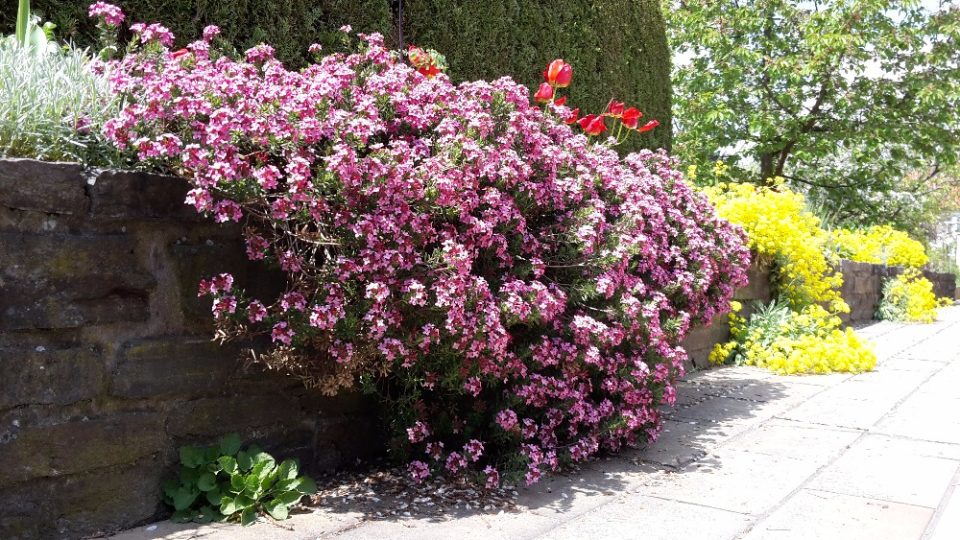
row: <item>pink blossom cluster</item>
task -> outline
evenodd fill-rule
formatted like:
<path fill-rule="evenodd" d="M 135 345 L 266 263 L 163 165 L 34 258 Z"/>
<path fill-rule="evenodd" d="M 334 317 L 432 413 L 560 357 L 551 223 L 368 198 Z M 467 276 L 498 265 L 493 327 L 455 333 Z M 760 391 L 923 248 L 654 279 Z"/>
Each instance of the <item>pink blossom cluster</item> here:
<path fill-rule="evenodd" d="M 88 15 L 91 17 L 101 17 L 107 25 L 115 27 L 119 26 L 125 18 L 125 16 L 121 9 L 115 5 L 104 2 L 97 2 L 90 5 L 88 11 Z"/>
<path fill-rule="evenodd" d="M 317 375 L 334 365 L 349 383 L 360 375 L 382 379 L 400 445 L 411 455 L 410 474 L 419 481 L 433 474 L 472 475 L 489 486 L 499 484 L 502 473 L 531 483 L 565 464 L 657 436 L 662 402 L 671 402 L 687 356 L 679 344 L 691 326 L 725 312 L 734 290 L 745 283 L 749 254 L 740 230 L 719 219 L 707 201 L 688 187 L 666 153 L 645 151 L 623 157 L 602 141 L 592 141 L 562 122 L 569 112 L 563 105 L 535 106 L 527 89 L 508 78 L 453 84 L 445 74 L 426 77 L 385 47 L 379 35 L 362 36 L 358 53 L 329 55 L 298 72 L 285 68 L 265 45 L 253 48 L 241 60 L 209 55 L 208 41 L 188 45 L 186 56 L 147 48 L 109 66 L 113 87 L 126 98 L 126 107 L 105 126 L 106 137 L 141 160 L 185 175 L 194 185 L 187 202 L 219 221 L 245 221 L 248 257 L 276 264 L 288 277 L 288 291 L 277 299 L 252 298 L 223 274 L 202 285 L 201 293 L 213 295 L 217 325 L 231 336 L 269 335 L 280 367 Z"/>

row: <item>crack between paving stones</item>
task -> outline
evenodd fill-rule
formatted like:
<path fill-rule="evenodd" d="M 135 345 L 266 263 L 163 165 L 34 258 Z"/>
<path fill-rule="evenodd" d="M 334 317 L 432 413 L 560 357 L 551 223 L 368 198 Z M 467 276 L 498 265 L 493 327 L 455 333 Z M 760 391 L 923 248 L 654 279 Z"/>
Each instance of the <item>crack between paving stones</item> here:
<path fill-rule="evenodd" d="M 960 465 L 952 478 L 950 483 L 947 489 L 930 519 L 922 535 L 920 540 L 928 540 L 935 532 L 946 510 L 947 505 L 954 494 L 959 491 L 958 486 L 960 486 Z"/>
<path fill-rule="evenodd" d="M 868 428 L 860 433 L 850 444 L 846 446 L 830 460 L 813 472 L 797 487 L 764 512 L 758 515 L 758 519 L 735 536 L 735 538 L 742 538 L 751 532 L 760 524 L 781 508 L 793 497 L 808 486 L 813 479 L 823 471 L 838 461 L 846 452 L 850 448 L 872 433 L 869 429 L 875 427 L 891 415 L 906 401 L 914 395 L 925 385 L 951 364 L 945 364 L 926 377 L 901 399 L 897 400 L 889 410 Z M 914 343 L 892 355 L 888 360 L 892 360 L 956 325 L 955 321 L 940 330 L 921 340 Z M 817 392 L 793 408 L 798 407 L 823 392 Z M 744 432 L 746 433 L 755 429 L 767 421 L 765 421 Z M 730 439 L 731 441 L 742 435 L 742 433 Z M 824 391 L 834 387 L 826 387 Z M 941 496 L 941 503 L 945 500 Z"/>

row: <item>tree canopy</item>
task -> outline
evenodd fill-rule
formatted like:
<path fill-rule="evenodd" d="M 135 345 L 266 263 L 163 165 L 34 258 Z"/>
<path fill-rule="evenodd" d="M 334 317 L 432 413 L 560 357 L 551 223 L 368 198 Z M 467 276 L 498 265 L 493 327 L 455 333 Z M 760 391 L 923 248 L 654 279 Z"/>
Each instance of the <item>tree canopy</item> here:
<path fill-rule="evenodd" d="M 932 9 L 912 0 L 722 0 L 716 1 L 664 0 L 664 12 L 674 55 L 675 150 L 686 164 L 704 164 L 723 159 L 733 179 L 760 183 L 780 175 L 839 220 L 849 223 L 900 222 L 926 203 L 931 195 L 956 183 L 956 176 L 942 174 L 957 164 L 960 145 L 960 7 L 954 2 L 940 2 Z"/>

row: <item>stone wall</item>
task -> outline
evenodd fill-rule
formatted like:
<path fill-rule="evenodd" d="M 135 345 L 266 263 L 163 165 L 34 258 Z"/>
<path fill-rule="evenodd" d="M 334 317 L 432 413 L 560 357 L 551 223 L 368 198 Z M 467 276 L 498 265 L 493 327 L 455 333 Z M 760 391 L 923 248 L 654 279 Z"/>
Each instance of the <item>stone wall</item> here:
<path fill-rule="evenodd" d="M 692 329 L 682 344 L 686 349 L 690 360 L 690 367 L 701 369 L 710 367 L 708 357 L 715 344 L 726 342 L 730 336 L 730 329 L 727 316 L 720 316 L 709 325 Z M 772 298 L 769 268 L 753 266 L 748 271 L 749 284 L 735 292 L 734 298 L 743 305 L 743 315 L 749 314 L 754 307 L 755 303 L 768 303 Z"/>
<path fill-rule="evenodd" d="M 380 448 L 370 405 L 356 396 L 324 398 L 304 390 L 298 381 L 242 367 L 237 349 L 211 344 L 210 303 L 196 298 L 198 280 L 220 271 L 233 271 L 241 284 L 253 284 L 255 293 L 267 293 L 283 281 L 245 260 L 238 229 L 205 221 L 183 203 L 187 183 L 178 179 L 120 172 L 91 173 L 77 165 L 41 163 L 28 160 L 0 160 L 0 538 L 73 538 L 130 526 L 159 516 L 164 511 L 160 496 L 161 478 L 175 470 L 178 446 L 189 443 L 210 444 L 223 434 L 235 432 L 283 456 L 298 456 L 307 470 L 315 473 Z"/>
<path fill-rule="evenodd" d="M 845 324 L 859 324 L 869 321 L 874 318 L 882 298 L 882 290 L 884 281 L 901 273 L 904 268 L 882 265 L 856 262 L 845 260 L 840 263 L 844 279 L 841 294 L 851 309 L 850 313 L 840 316 Z M 954 274 L 923 271 L 924 276 L 933 283 L 935 294 L 939 297 L 954 298 L 956 290 Z"/>

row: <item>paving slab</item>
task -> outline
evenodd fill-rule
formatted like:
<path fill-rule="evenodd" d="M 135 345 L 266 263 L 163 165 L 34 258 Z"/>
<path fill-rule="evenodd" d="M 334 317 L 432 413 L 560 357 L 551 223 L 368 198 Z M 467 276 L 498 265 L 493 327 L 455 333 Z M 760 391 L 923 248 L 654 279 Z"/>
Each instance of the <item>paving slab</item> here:
<path fill-rule="evenodd" d="M 547 532 L 537 538 L 554 540 L 617 539 L 642 538 L 646 540 L 670 540 L 685 539 L 708 540 L 724 540 L 732 538 L 749 526 L 751 519 L 748 515 L 695 505 L 643 496 L 633 496 L 620 498 L 589 513 Z"/>
<path fill-rule="evenodd" d="M 777 457 L 784 457 L 802 460 L 810 460 L 816 463 L 825 464 L 839 455 L 862 435 L 862 431 L 777 419 L 772 419 L 757 427 L 739 435 L 724 445 L 725 449 L 743 451 Z"/>
<path fill-rule="evenodd" d="M 955 540 L 960 538 L 960 474 L 953 479 L 950 493 L 940 506 L 932 522 L 928 527 L 926 540 Z"/>
<path fill-rule="evenodd" d="M 815 473 L 820 465 L 812 461 L 740 451 L 720 449 L 677 472 L 653 477 L 642 493 L 646 495 L 736 512 L 761 515 L 800 486 Z"/>
<path fill-rule="evenodd" d="M 742 537 L 746 540 L 898 540 L 919 538 L 933 513 L 932 509 L 880 500 L 835 493 L 805 489 L 794 495 L 778 510 L 755 526 L 749 533 Z"/>
<path fill-rule="evenodd" d="M 868 433 L 832 464 L 819 473 L 806 487 L 819 490 L 828 491 L 932 508 L 936 508 L 945 494 L 951 480 L 960 465 L 958 461 L 960 446 L 949 445 L 894 438 Z"/>

